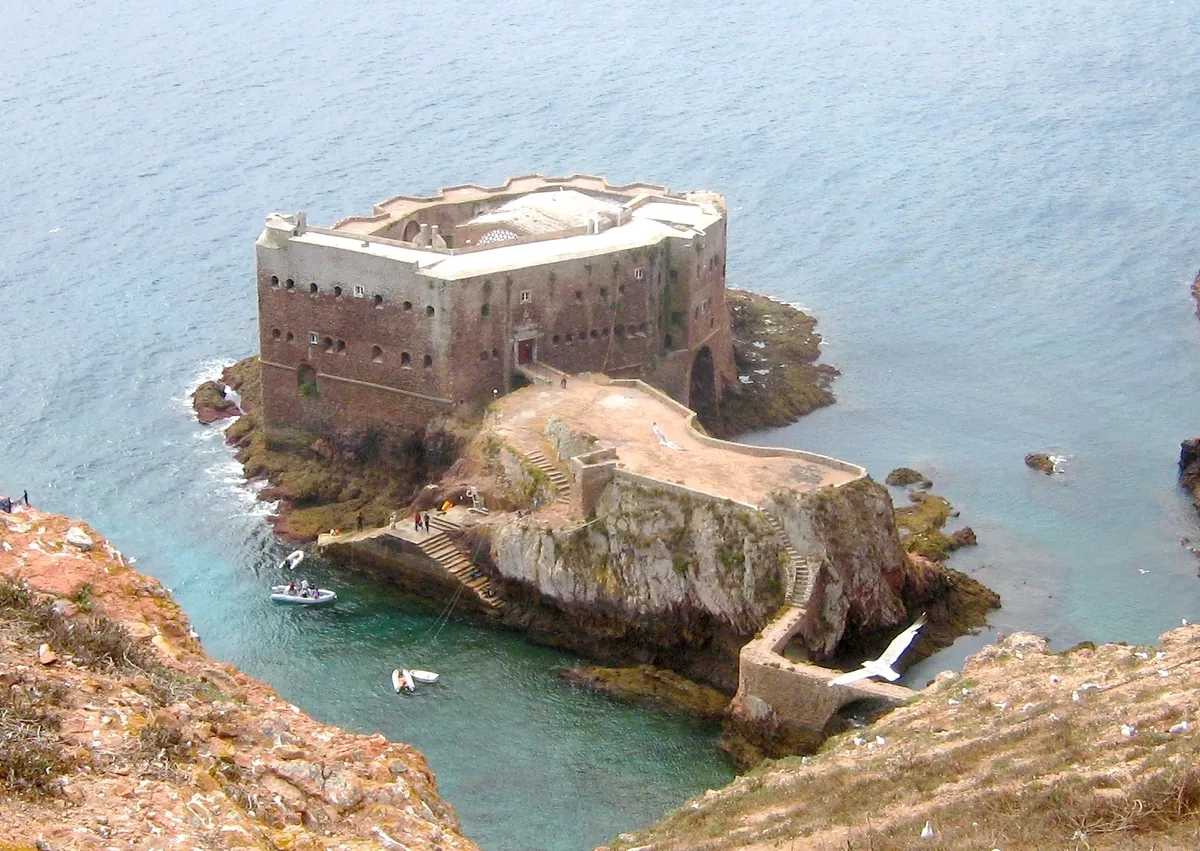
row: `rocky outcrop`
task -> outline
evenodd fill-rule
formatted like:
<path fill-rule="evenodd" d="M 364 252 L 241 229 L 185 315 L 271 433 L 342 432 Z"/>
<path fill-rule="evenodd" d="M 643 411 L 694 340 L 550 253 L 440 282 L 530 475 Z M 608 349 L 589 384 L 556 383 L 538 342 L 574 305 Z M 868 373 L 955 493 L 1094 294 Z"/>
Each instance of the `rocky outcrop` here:
<path fill-rule="evenodd" d="M 738 392 L 727 393 L 718 406 L 698 411 L 700 422 L 711 435 L 728 439 L 749 431 L 788 425 L 811 411 L 834 402 L 830 386 L 839 373 L 835 367 L 819 363 L 821 336 L 815 331 L 816 321 L 793 306 L 756 293 L 730 288 L 725 296 L 731 313 L 735 360 L 739 378 Z"/>
<path fill-rule="evenodd" d="M 352 734 L 318 722 L 280 698 L 268 686 L 206 656 L 182 611 L 157 581 L 137 574 L 114 547 L 93 531 L 64 518 L 19 508 L 14 515 L 0 514 L 0 808 L 0 847 L 20 851 L 160 847 L 316 850 L 338 848 L 475 849 L 460 833 L 454 811 L 438 796 L 434 776 L 417 750 L 378 736 Z M 67 540 L 69 531 L 85 534 L 93 545 L 90 552 Z"/>
<path fill-rule="evenodd" d="M 1181 443 L 1179 470 L 1180 484 L 1192 493 L 1194 505 L 1200 511 L 1200 437 L 1186 440 Z"/>
<path fill-rule="evenodd" d="M 1045 453 L 1030 453 L 1025 456 L 1024 461 L 1025 465 L 1030 468 L 1044 473 L 1050 475 L 1056 472 L 1054 460 L 1051 456 Z"/>
<path fill-rule="evenodd" d="M 648 663 L 676 670 L 731 692 L 736 685 L 736 660 L 739 647 L 767 622 L 783 601 L 785 546 L 760 512 L 728 501 L 694 498 L 669 489 L 656 489 L 616 479 L 600 495 L 593 520 L 572 529 L 556 529 L 527 518 L 507 522 L 492 532 L 491 553 L 509 608 L 507 618 L 532 636 L 598 659 L 624 663 Z"/>
<path fill-rule="evenodd" d="M 1200 626 L 1188 626 L 1162 635 L 1158 648 L 1111 644 L 1052 653 L 1043 638 L 1016 632 L 968 659 L 962 673 L 943 672 L 912 701 L 867 726 L 830 739 L 813 755 L 778 760 L 688 802 L 656 824 L 615 840 L 610 851 L 731 851 L 735 849 L 932 848 L 951 849 L 1194 848 L 1200 800 L 1195 754 L 1195 694 L 1200 685 Z M 926 823 L 932 836 L 921 839 Z"/>
<path fill-rule="evenodd" d="M 932 486 L 931 480 L 923 474 L 913 468 L 905 467 L 900 467 L 892 470 L 885 479 L 885 484 L 890 486 L 903 487 L 914 485 L 920 488 L 927 489 Z"/>
<path fill-rule="evenodd" d="M 234 401 L 225 396 L 225 384 L 212 381 L 205 381 L 195 389 L 192 395 L 192 403 L 199 422 L 206 425 L 224 419 L 241 415 L 242 411 Z"/>

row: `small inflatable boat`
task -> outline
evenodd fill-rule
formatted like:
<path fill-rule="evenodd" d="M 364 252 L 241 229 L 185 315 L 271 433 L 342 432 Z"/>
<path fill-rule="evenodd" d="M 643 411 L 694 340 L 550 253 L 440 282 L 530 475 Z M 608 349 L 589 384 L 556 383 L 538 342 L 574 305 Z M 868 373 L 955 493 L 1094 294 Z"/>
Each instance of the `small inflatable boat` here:
<path fill-rule="evenodd" d="M 439 678 L 439 674 L 435 672 L 415 669 L 409 671 L 413 680 L 424 683 L 436 683 Z"/>
<path fill-rule="evenodd" d="M 293 569 L 304 560 L 305 556 L 304 552 L 300 550 L 296 550 L 287 556 L 279 565 L 279 569 Z"/>
<path fill-rule="evenodd" d="M 412 674 L 406 669 L 395 669 L 392 673 L 392 684 L 395 692 L 399 693 L 403 691 L 407 693 L 411 693 L 415 691 L 415 685 L 413 681 Z"/>
<path fill-rule="evenodd" d="M 272 586 L 270 598 L 273 602 L 303 605 L 321 605 L 334 602 L 337 598 L 336 593 L 330 590 L 313 588 L 307 589 L 296 588 L 290 591 L 288 585 Z"/>

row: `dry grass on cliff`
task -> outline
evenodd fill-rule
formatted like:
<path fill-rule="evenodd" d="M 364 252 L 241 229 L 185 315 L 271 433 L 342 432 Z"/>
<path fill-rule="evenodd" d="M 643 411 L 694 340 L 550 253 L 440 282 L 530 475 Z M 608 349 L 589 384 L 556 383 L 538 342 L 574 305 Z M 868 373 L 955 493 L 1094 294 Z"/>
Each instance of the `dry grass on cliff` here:
<path fill-rule="evenodd" d="M 613 846 L 620 849 L 715 851 L 719 849 L 967 849 L 1187 849 L 1200 847 L 1200 743 L 1195 727 L 1200 711 L 1194 694 L 1200 683 L 1200 627 L 1190 627 L 1165 635 L 1159 659 L 1153 649 L 1113 645 L 1052 655 L 1034 636 L 1019 635 L 980 653 L 960 675 L 944 676 L 913 702 L 865 729 L 831 739 L 813 758 L 791 758 L 766 764 L 722 790 L 705 794 L 653 827 Z M 918 838 L 927 819 L 937 831 L 932 840 Z"/>

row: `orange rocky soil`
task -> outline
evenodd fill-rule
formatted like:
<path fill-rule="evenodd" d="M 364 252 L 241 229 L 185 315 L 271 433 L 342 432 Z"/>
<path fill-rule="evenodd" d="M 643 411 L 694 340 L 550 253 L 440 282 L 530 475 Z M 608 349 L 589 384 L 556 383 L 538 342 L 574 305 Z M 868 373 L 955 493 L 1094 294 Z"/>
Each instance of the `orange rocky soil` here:
<path fill-rule="evenodd" d="M 28 508 L 0 514 L 0 849 L 330 849 L 476 849 L 461 835 L 453 809 L 439 798 L 434 777 L 419 751 L 379 736 L 356 735 L 317 722 L 276 695 L 270 687 L 206 656 L 185 616 L 158 581 L 135 572 L 117 550 L 85 525 Z"/>
<path fill-rule="evenodd" d="M 1044 640 L 1027 633 L 1015 634 L 969 658 L 962 673 L 944 672 L 909 703 L 870 725 L 828 740 L 814 756 L 769 761 L 722 789 L 708 791 L 649 829 L 620 837 L 611 851 L 716 851 L 722 849 L 818 851 L 925 849 L 1001 849 L 1005 851 L 1074 849 L 1196 849 L 1200 841 L 1200 626 L 1185 626 L 1161 636 L 1159 647 L 1081 645 L 1063 653 L 1050 653 Z"/>

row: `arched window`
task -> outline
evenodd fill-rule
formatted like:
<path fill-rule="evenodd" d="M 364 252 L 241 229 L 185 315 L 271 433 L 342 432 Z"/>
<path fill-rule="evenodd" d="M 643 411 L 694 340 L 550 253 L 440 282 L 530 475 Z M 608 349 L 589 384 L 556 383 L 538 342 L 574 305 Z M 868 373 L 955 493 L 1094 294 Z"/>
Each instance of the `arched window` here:
<path fill-rule="evenodd" d="M 281 337 L 281 330 L 277 328 L 272 330 L 272 339 L 278 341 Z"/>
<path fill-rule="evenodd" d="M 290 331 L 286 333 L 285 341 L 291 343 L 294 339 L 294 335 Z"/>
<path fill-rule="evenodd" d="M 279 278 L 276 276 L 271 276 L 271 287 L 279 287 Z"/>
<path fill-rule="evenodd" d="M 435 310 L 433 306 L 426 306 L 426 315 L 431 317 L 435 315 Z"/>
<path fill-rule="evenodd" d="M 383 300 L 383 296 L 379 294 L 375 294 L 373 298 L 373 302 L 375 307 L 381 307 Z"/>
<path fill-rule="evenodd" d="M 589 332 L 591 339 L 599 339 L 599 333 L 597 329 L 593 329 Z"/>
<path fill-rule="evenodd" d="M 483 361 L 488 360 L 489 354 L 486 350 L 480 352 L 479 360 Z"/>
<path fill-rule="evenodd" d="M 411 301 L 403 301 L 403 307 L 404 311 L 411 311 L 413 305 Z"/>
<path fill-rule="evenodd" d="M 286 280 L 285 287 L 288 290 L 293 290 L 295 285 L 294 280 L 290 278 Z"/>
<path fill-rule="evenodd" d="M 481 317 L 486 318 L 490 316 L 490 303 L 483 303 L 480 309 L 480 313 Z"/>
<path fill-rule="evenodd" d="M 383 359 L 383 350 L 377 345 L 372 347 L 371 354 L 372 361 L 376 363 L 381 363 Z"/>
<path fill-rule="evenodd" d="M 298 390 L 301 395 L 306 396 L 316 395 L 317 391 L 316 376 L 316 371 L 310 366 L 306 364 L 300 367 L 297 371 L 297 378 Z"/>
<path fill-rule="evenodd" d="M 319 291 L 318 285 L 313 281 L 309 286 L 310 293 L 315 294 Z"/>
<path fill-rule="evenodd" d="M 673 341 L 672 337 L 669 333 L 664 335 L 664 349 L 669 350 L 673 350 Z"/>
<path fill-rule="evenodd" d="M 555 346 L 556 345 L 560 343 L 560 335 L 556 334 L 552 336 L 552 342 Z"/>
<path fill-rule="evenodd" d="M 341 297 L 343 292 L 342 287 L 340 286 L 334 286 L 334 294 L 335 298 Z"/>
<path fill-rule="evenodd" d="M 431 368 L 433 361 L 431 355 L 425 355 L 423 358 L 423 368 Z"/>
<path fill-rule="evenodd" d="M 401 352 L 401 366 L 411 366 L 411 357 L 410 353 L 406 352 Z M 377 346 L 375 351 L 379 351 Z"/>
<path fill-rule="evenodd" d="M 569 344 L 573 342 L 573 334 L 568 332 L 565 336 L 565 341 L 568 345 Z"/>
<path fill-rule="evenodd" d="M 336 351 L 343 354 L 346 348 L 346 344 L 344 340 L 339 339 L 336 343 Z"/>
<path fill-rule="evenodd" d="M 330 337 L 325 337 L 323 340 L 323 347 L 326 352 L 332 352 L 334 349 L 334 340 Z"/>
<path fill-rule="evenodd" d="M 499 350 L 496 348 L 492 348 L 491 355 L 494 360 L 499 360 L 500 356 Z"/>

